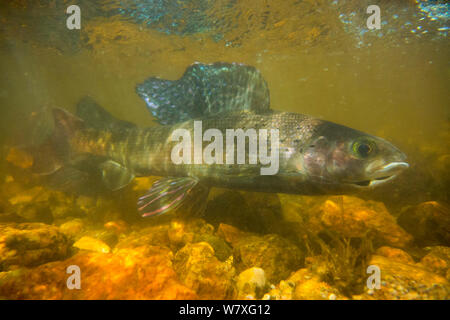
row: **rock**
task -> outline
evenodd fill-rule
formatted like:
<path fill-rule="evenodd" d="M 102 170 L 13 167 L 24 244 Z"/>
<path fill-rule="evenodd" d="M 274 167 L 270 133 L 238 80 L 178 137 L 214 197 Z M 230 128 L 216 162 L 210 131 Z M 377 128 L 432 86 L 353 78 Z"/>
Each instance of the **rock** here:
<path fill-rule="evenodd" d="M 92 237 L 86 236 L 84 236 L 75 242 L 73 246 L 80 249 L 85 250 L 92 251 L 100 253 L 109 253 L 111 250 L 109 246 L 107 244 L 100 240 Z"/>
<path fill-rule="evenodd" d="M 268 280 L 271 282 L 277 282 L 288 277 L 291 272 L 296 270 L 302 265 L 304 256 L 300 249 L 289 241 L 275 234 L 270 234 L 263 236 L 252 235 L 238 242 L 233 245 L 233 254 L 234 260 L 239 271 L 254 267 L 258 267 L 264 269 Z"/>
<path fill-rule="evenodd" d="M 22 269 L 11 272 L 6 272 L 0 275 L 0 297 L 7 299 L 89 299 L 105 299 L 109 300 L 116 299 L 197 299 L 198 297 L 193 291 L 180 283 L 172 266 L 171 260 L 172 254 L 170 250 L 155 246 L 149 246 L 130 249 L 122 249 L 113 254 L 106 254 L 94 252 L 82 251 L 67 260 L 49 263 L 30 270 Z M 67 267 L 71 265 L 77 265 L 81 272 L 81 290 L 69 290 L 66 286 L 66 282 L 69 276 L 66 272 Z"/>
<path fill-rule="evenodd" d="M 41 223 L 9 223 L 5 224 L 0 224 L 0 271 L 7 270 L 14 266 L 25 266 L 29 267 L 60 259 L 67 257 L 70 252 L 70 242 L 64 234 L 59 231 L 58 227 L 48 225 Z"/>
<path fill-rule="evenodd" d="M 175 219 L 170 223 L 170 227 L 168 231 L 169 239 L 172 245 L 179 248 L 189 243 L 196 242 L 196 238 L 200 235 L 204 236 L 207 235 L 212 235 L 214 231 L 214 227 L 206 222 L 202 219 L 190 219 L 186 221 L 177 219 Z"/>
<path fill-rule="evenodd" d="M 223 223 L 235 226 L 242 230 L 246 231 L 262 233 L 277 232 L 281 232 L 284 227 L 283 221 L 281 218 L 281 205 L 279 200 L 277 194 L 260 193 L 252 192 L 231 191 L 227 190 L 214 196 L 213 191 L 211 198 L 207 205 L 205 213 L 205 219 L 216 227 L 221 223 Z"/>
<path fill-rule="evenodd" d="M 375 243 L 381 245 L 386 245 L 403 248 L 409 245 L 412 240 L 412 236 L 403 230 L 396 222 L 394 217 L 390 215 L 383 203 L 372 201 L 367 201 L 351 196 L 333 196 L 324 201 L 322 204 L 310 210 L 308 224 L 312 224 L 311 230 L 329 229 L 336 232 L 344 237 L 352 238 L 355 237 L 363 237 L 369 232 L 373 233 Z"/>
<path fill-rule="evenodd" d="M 118 242 L 118 235 L 112 230 L 98 229 L 94 229 L 85 233 L 85 235 L 99 240 L 103 242 L 108 246 L 111 248 L 114 248 Z"/>
<path fill-rule="evenodd" d="M 341 300 L 348 299 L 340 293 L 337 289 L 320 280 L 319 276 L 312 273 L 308 269 L 304 268 L 292 274 L 288 279 L 280 281 L 280 283 L 266 294 L 264 295 L 263 299 L 272 300 L 333 300 L 337 299 Z"/>
<path fill-rule="evenodd" d="M 29 203 L 40 196 L 44 191 L 45 190 L 41 187 L 34 187 L 32 188 L 27 190 L 9 199 L 10 204 L 14 206 L 22 204 Z M 44 198 L 45 201 L 49 198 Z"/>
<path fill-rule="evenodd" d="M 408 264 L 414 264 L 414 261 L 412 257 L 406 252 L 400 249 L 390 247 L 386 246 L 382 246 L 384 247 L 381 247 L 376 250 L 376 254 L 382 256 L 389 258 L 396 261 Z"/>
<path fill-rule="evenodd" d="M 8 153 L 6 157 L 6 160 L 14 165 L 23 169 L 30 168 L 33 164 L 33 157 L 28 153 L 26 151 L 19 148 L 11 147 L 13 148 L 10 148 Z"/>
<path fill-rule="evenodd" d="M 121 214 L 117 208 L 120 203 L 115 202 L 112 198 L 104 195 L 95 197 L 83 195 L 77 197 L 74 201 L 73 207 L 77 209 L 77 216 L 81 217 L 85 217 L 93 223 L 104 224 L 109 221 L 116 220 L 120 220 Z"/>
<path fill-rule="evenodd" d="M 109 221 L 104 224 L 105 229 L 110 230 L 114 232 L 118 235 L 119 235 L 128 231 L 129 226 L 128 225 L 125 221 L 121 220 L 117 220 L 115 221 Z"/>
<path fill-rule="evenodd" d="M 16 222 L 17 223 L 26 222 L 26 220 L 22 217 L 13 212 L 9 212 L 5 213 L 3 212 L 1 213 L 0 214 L 0 223 Z"/>
<path fill-rule="evenodd" d="M 231 299 L 234 295 L 233 279 L 235 271 L 232 265 L 232 261 L 222 262 L 215 257 L 214 250 L 207 242 L 200 242 L 199 243 L 189 244 L 186 245 L 176 253 L 173 263 L 175 269 L 182 283 L 196 292 L 200 299 Z"/>
<path fill-rule="evenodd" d="M 75 202 L 76 206 L 85 212 L 96 206 L 96 202 L 94 198 L 87 196 L 83 195 L 79 195 L 81 196 L 78 196 Z"/>
<path fill-rule="evenodd" d="M 17 179 L 11 175 L 7 175 L 4 179 L 0 185 L 0 192 L 2 200 L 8 203 L 8 205 L 11 205 L 10 200 L 12 198 L 20 194 L 24 191 L 24 185 L 26 185 L 26 182 L 22 182 L 17 181 Z"/>
<path fill-rule="evenodd" d="M 167 234 L 169 240 L 172 245 L 179 247 L 181 247 L 188 243 L 192 242 L 194 237 L 194 233 L 192 232 L 187 232 L 186 229 L 186 224 L 181 221 L 173 220 L 170 224 Z"/>
<path fill-rule="evenodd" d="M 50 210 L 53 217 L 53 219 L 64 219 L 68 217 L 81 217 L 86 216 L 82 209 L 77 206 L 75 201 L 76 197 L 63 192 L 52 190 L 47 190 L 48 198 L 46 204 Z"/>
<path fill-rule="evenodd" d="M 359 296 L 353 297 L 356 299 L 407 300 L 416 299 L 426 300 L 431 299 L 435 300 L 442 299 L 450 299 L 450 288 L 447 280 L 443 277 L 418 266 L 414 265 L 406 264 L 378 255 L 374 255 L 368 265 L 374 265 L 379 267 L 381 272 L 381 289 L 370 289 L 365 286 L 365 293 Z"/>
<path fill-rule="evenodd" d="M 49 194 L 41 187 L 35 187 L 25 190 L 21 190 L 16 194 L 10 198 L 8 200 L 10 207 L 10 211 L 15 212 L 18 216 L 22 218 L 26 221 L 33 222 L 37 222 L 52 223 L 53 217 L 48 202 Z"/>
<path fill-rule="evenodd" d="M 232 256 L 232 251 L 231 247 L 227 244 L 225 240 L 215 235 L 209 234 L 199 234 L 194 236 L 193 243 L 201 242 L 205 242 L 211 245 L 211 246 L 214 250 L 215 256 L 221 261 L 225 261 Z"/>
<path fill-rule="evenodd" d="M 425 256 L 421 260 L 419 264 L 420 265 L 429 270 L 445 277 L 450 281 L 449 275 L 450 263 L 450 247 L 437 246 L 435 247 L 431 247 L 427 248 L 430 252 Z"/>
<path fill-rule="evenodd" d="M 277 282 L 284 278 L 288 277 L 290 273 L 298 268 L 303 262 L 303 254 L 301 250 L 288 240 L 281 237 L 275 234 L 270 234 L 263 236 L 258 236 L 252 233 L 242 231 L 232 226 L 224 224 L 220 224 L 217 233 L 221 237 L 225 239 L 233 248 L 233 255 L 237 266 L 239 270 L 244 270 L 253 267 L 258 267 L 264 269 L 267 279 L 272 282 Z"/>
<path fill-rule="evenodd" d="M 170 247 L 170 244 L 168 234 L 169 226 L 167 223 L 162 225 L 150 226 L 136 229 L 132 231 L 124 237 L 120 238 L 116 246 L 117 249 L 128 248 L 133 248 L 141 246 L 151 245 L 164 246 L 168 248 Z"/>
<path fill-rule="evenodd" d="M 10 210 L 15 212 L 29 222 L 40 222 L 51 223 L 56 220 L 62 220 L 68 217 L 79 217 L 84 215 L 83 211 L 75 204 L 75 197 L 59 191 L 47 189 L 41 186 L 37 186 L 29 189 L 23 190 L 9 199 Z"/>
<path fill-rule="evenodd" d="M 246 232 L 244 232 L 233 226 L 226 224 L 221 223 L 218 228 L 217 233 L 217 234 L 234 247 L 238 245 L 238 243 L 247 238 L 251 236 L 253 234 Z"/>
<path fill-rule="evenodd" d="M 450 210 L 447 206 L 435 201 L 428 201 L 415 206 L 408 207 L 402 210 L 397 220 L 400 226 L 401 226 L 408 232 L 413 235 L 416 243 L 420 246 L 434 246 L 439 245 L 450 246 Z"/>
<path fill-rule="evenodd" d="M 249 269 L 245 270 L 238 275 L 236 286 L 238 291 L 238 295 L 237 299 L 244 299 L 252 297 L 253 299 L 257 299 L 261 298 L 263 293 L 266 288 L 266 278 L 264 270 L 260 268 L 253 267 Z"/>
<path fill-rule="evenodd" d="M 64 223 L 59 226 L 60 231 L 68 237 L 73 239 L 76 238 L 84 231 L 85 227 L 85 223 L 80 219 L 74 219 Z"/>
<path fill-rule="evenodd" d="M 202 219 L 194 219 L 184 220 L 174 219 L 168 223 L 145 227 L 134 231 L 121 239 L 118 245 L 119 248 L 134 247 L 145 244 L 149 244 L 165 246 L 172 249 L 173 251 L 177 251 L 188 243 L 207 242 L 213 247 L 216 257 L 223 261 L 227 260 L 232 254 L 232 250 L 223 239 L 213 234 L 214 228 L 212 225 L 208 224 Z"/>

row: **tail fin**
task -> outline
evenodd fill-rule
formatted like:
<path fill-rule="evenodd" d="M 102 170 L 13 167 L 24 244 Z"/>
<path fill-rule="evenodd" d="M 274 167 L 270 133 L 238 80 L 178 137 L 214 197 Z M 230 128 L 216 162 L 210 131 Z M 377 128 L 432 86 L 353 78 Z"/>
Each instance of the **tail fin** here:
<path fill-rule="evenodd" d="M 71 157 L 70 139 L 74 134 L 78 130 L 84 126 L 83 121 L 70 113 L 62 109 L 56 108 L 52 110 L 54 121 L 54 129 L 52 135 L 39 147 L 32 151 L 34 160 L 33 163 L 33 172 L 43 174 L 51 174 L 63 166 L 65 162 L 69 161 Z"/>
<path fill-rule="evenodd" d="M 99 106 L 92 100 L 85 100 L 78 108 L 81 116 L 86 117 L 85 121 L 62 109 L 53 109 L 54 129 L 50 137 L 40 146 L 34 150 L 32 171 L 43 176 L 42 181 L 49 187 L 58 190 L 80 194 L 87 194 L 104 190 L 116 190 L 128 184 L 134 176 L 130 171 L 120 165 L 88 153 L 79 153 L 74 150 L 72 139 L 82 128 L 92 128 L 104 131 L 108 128 L 123 129 L 127 127 Z"/>

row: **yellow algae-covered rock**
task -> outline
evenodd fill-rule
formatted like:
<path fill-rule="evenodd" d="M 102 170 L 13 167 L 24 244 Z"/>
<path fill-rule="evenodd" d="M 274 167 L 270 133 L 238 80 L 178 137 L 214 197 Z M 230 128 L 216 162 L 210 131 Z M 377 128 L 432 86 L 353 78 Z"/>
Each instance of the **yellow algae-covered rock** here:
<path fill-rule="evenodd" d="M 18 148 L 12 147 L 14 148 L 10 148 L 8 153 L 6 157 L 6 160 L 16 166 L 24 169 L 29 168 L 33 165 L 33 158 L 30 154 L 23 150 Z"/>
<path fill-rule="evenodd" d="M 281 237 L 275 234 L 269 234 L 264 236 L 250 236 L 239 242 L 233 246 L 233 255 L 238 271 L 253 267 L 258 267 L 264 269 L 267 278 L 270 282 L 275 283 L 289 276 L 291 272 L 296 270 L 302 266 L 304 254 L 300 249 L 288 240 Z"/>
<path fill-rule="evenodd" d="M 169 231 L 168 229 L 168 234 L 172 249 L 177 250 L 188 243 L 206 242 L 212 246 L 216 256 L 219 260 L 224 261 L 230 257 L 233 252 L 224 239 L 214 234 L 214 227 L 206 222 L 202 219 L 190 219 L 186 221 L 177 219 L 171 221 Z"/>
<path fill-rule="evenodd" d="M 88 211 L 94 207 L 96 206 L 96 202 L 94 198 L 83 195 L 81 195 L 77 197 L 75 201 L 76 206 L 82 210 L 83 211 Z"/>
<path fill-rule="evenodd" d="M 44 188 L 39 186 L 37 186 L 22 192 L 9 199 L 9 203 L 14 206 L 31 202 L 44 192 Z M 42 200 L 46 200 L 49 198 L 46 198 Z"/>
<path fill-rule="evenodd" d="M 74 219 L 64 223 L 59 226 L 60 231 L 70 238 L 75 238 L 83 232 L 85 228 L 85 223 L 80 219 Z"/>
<path fill-rule="evenodd" d="M 448 281 L 443 277 L 435 273 L 429 271 L 416 265 L 402 263 L 383 256 L 374 255 L 368 264 L 376 266 L 380 269 L 381 283 L 380 289 L 365 287 L 365 293 L 357 297 L 359 299 L 377 299 L 398 300 L 421 299 L 425 300 L 432 299 L 450 299 L 450 289 Z"/>
<path fill-rule="evenodd" d="M 383 203 L 374 201 L 365 201 L 356 197 L 350 196 L 335 196 L 329 198 L 320 205 L 312 209 L 310 223 L 314 224 L 319 221 L 322 227 L 336 232 L 345 237 L 362 237 L 369 232 L 373 233 L 375 242 L 396 247 L 404 247 L 410 244 L 413 237 L 399 226 L 398 226 L 395 219 L 388 211 Z M 316 226 L 316 229 L 321 227 Z"/>
<path fill-rule="evenodd" d="M 32 188 L 20 191 L 9 198 L 8 202 L 10 206 L 10 211 L 15 212 L 18 216 L 23 217 L 26 221 L 35 222 L 43 222 L 50 223 L 57 219 L 64 219 L 71 216 L 79 216 L 83 214 L 83 212 L 75 203 L 75 196 L 58 191 L 45 188 L 41 186 L 37 186 Z"/>
<path fill-rule="evenodd" d="M 415 206 L 407 207 L 403 209 L 398 218 L 398 223 L 408 232 L 413 235 L 416 243 L 421 246 L 430 246 L 441 245 L 450 246 L 450 209 L 447 205 L 434 201 L 428 201 Z"/>
<path fill-rule="evenodd" d="M 175 219 L 171 221 L 170 226 L 168 233 L 169 239 L 172 245 L 176 247 L 181 247 L 188 243 L 196 242 L 196 238 L 200 235 L 212 235 L 214 231 L 214 227 L 206 222 L 202 219 L 190 219 L 186 221 L 179 219 Z"/>
<path fill-rule="evenodd" d="M 235 246 L 240 242 L 253 234 L 246 232 L 244 232 L 233 226 L 226 224 L 221 223 L 218 228 L 217 233 L 217 234 L 234 247 Z"/>
<path fill-rule="evenodd" d="M 414 261 L 412 257 L 406 252 L 400 249 L 386 246 L 385 246 L 378 248 L 375 253 L 378 255 L 386 257 L 394 260 L 400 262 L 408 264 L 414 264 Z"/>
<path fill-rule="evenodd" d="M 422 258 L 418 265 L 443 276 L 447 276 L 449 275 L 450 263 L 450 247 L 437 246 L 435 247 L 431 247 L 427 248 L 430 252 Z M 447 280 L 450 280 L 448 277 Z"/>
<path fill-rule="evenodd" d="M 35 266 L 44 263 L 65 258 L 70 253 L 70 242 L 67 238 L 56 226 L 52 226 L 41 223 L 8 223 L 6 224 L 0 224 L 0 271 L 7 270 L 11 267 L 16 266 Z"/>
<path fill-rule="evenodd" d="M 113 254 L 103 254 L 95 252 L 83 251 L 66 260 L 42 265 L 34 269 L 23 269 L 5 273 L 0 278 L 0 297 L 8 299 L 169 299 L 195 299 L 199 297 L 193 291 L 180 283 L 171 263 L 172 254 L 170 250 L 155 246 L 148 246 L 129 249 L 122 249 Z M 75 265 L 80 268 L 80 281 L 81 289 L 69 290 L 66 285 L 67 280 L 70 275 L 66 273 L 67 266 Z"/>
<path fill-rule="evenodd" d="M 258 267 L 264 269 L 267 279 L 272 282 L 277 282 L 286 277 L 293 271 L 298 269 L 303 262 L 303 252 L 290 241 L 276 234 L 269 234 L 262 236 L 247 232 L 244 232 L 232 226 L 224 224 L 220 224 L 217 233 L 220 237 L 224 238 L 233 248 L 233 254 L 236 265 L 239 271 L 254 267 Z"/>
<path fill-rule="evenodd" d="M 86 236 L 84 236 L 74 243 L 73 246 L 80 249 L 85 250 L 87 250 L 102 253 L 109 253 L 111 250 L 109 246 L 107 244 L 100 240 L 92 237 Z"/>
<path fill-rule="evenodd" d="M 237 278 L 236 285 L 238 292 L 238 299 L 255 299 L 260 298 L 264 292 L 267 283 L 265 273 L 263 269 L 254 267 L 248 269 L 241 272 Z"/>
<path fill-rule="evenodd" d="M 221 261 L 225 261 L 229 259 L 232 255 L 232 248 L 227 244 L 225 240 L 220 237 L 217 236 L 212 234 L 199 234 L 194 237 L 193 243 L 201 242 L 205 242 L 212 246 L 214 250 L 215 256 Z"/>
<path fill-rule="evenodd" d="M 160 223 L 154 225 L 139 227 L 133 226 L 132 230 L 126 236 L 122 237 L 117 245 L 118 248 L 134 247 L 148 244 L 149 245 L 158 245 L 168 247 L 176 251 L 188 243 L 197 242 L 201 240 L 195 241 L 200 237 L 207 235 L 212 235 L 214 231 L 214 227 L 208 224 L 202 219 L 192 219 L 188 220 L 172 219 L 171 221 Z"/>
<path fill-rule="evenodd" d="M 266 294 L 264 295 L 263 299 L 278 300 L 291 300 L 295 299 L 302 300 L 326 300 L 347 299 L 346 297 L 339 293 L 339 291 L 328 284 L 320 280 L 319 276 L 313 274 L 309 269 L 304 268 L 298 270 L 285 280 L 280 281 L 280 283 Z"/>
<path fill-rule="evenodd" d="M 119 219 L 117 220 L 109 221 L 104 224 L 105 229 L 110 230 L 114 232 L 118 235 L 122 234 L 128 231 L 129 227 L 127 223 L 124 221 Z"/>
<path fill-rule="evenodd" d="M 126 248 L 131 248 L 148 245 L 156 245 L 161 246 L 170 247 L 170 244 L 168 235 L 169 225 L 167 224 L 160 224 L 162 225 L 149 226 L 137 228 L 126 235 L 126 237 L 122 237 L 119 241 L 116 246 L 117 249 Z"/>
<path fill-rule="evenodd" d="M 200 243 L 188 244 L 178 251 L 175 256 L 173 261 L 174 267 L 182 283 L 196 292 L 200 299 L 231 299 L 234 295 L 234 288 L 232 280 L 235 274 L 235 270 L 232 265 L 232 261 L 221 262 L 215 257 L 213 248 L 207 242 L 198 242 Z"/>

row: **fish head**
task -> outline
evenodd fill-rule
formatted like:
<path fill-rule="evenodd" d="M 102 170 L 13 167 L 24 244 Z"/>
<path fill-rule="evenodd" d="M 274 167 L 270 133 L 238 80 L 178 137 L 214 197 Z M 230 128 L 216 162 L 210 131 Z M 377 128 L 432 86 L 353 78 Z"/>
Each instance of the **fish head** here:
<path fill-rule="evenodd" d="M 325 121 L 316 132 L 302 151 L 299 164 L 311 180 L 324 184 L 344 186 L 356 189 L 369 189 L 383 184 L 393 179 L 410 166 L 406 161 L 406 155 L 396 147 L 386 140 L 343 126 Z"/>

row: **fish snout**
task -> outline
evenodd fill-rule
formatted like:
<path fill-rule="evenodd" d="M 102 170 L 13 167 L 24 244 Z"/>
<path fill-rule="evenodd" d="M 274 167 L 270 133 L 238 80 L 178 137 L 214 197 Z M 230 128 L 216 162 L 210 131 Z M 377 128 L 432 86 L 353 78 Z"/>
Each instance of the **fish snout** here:
<path fill-rule="evenodd" d="M 371 176 L 369 186 L 375 186 L 384 183 L 393 179 L 399 174 L 406 169 L 409 168 L 409 164 L 407 162 L 401 161 L 394 161 L 396 162 L 391 162 L 383 166 L 377 170 L 372 173 Z"/>

